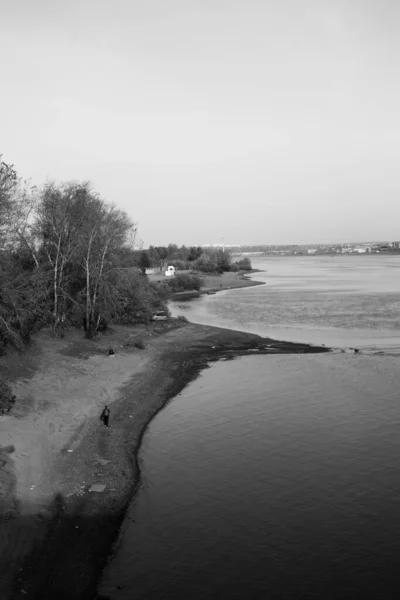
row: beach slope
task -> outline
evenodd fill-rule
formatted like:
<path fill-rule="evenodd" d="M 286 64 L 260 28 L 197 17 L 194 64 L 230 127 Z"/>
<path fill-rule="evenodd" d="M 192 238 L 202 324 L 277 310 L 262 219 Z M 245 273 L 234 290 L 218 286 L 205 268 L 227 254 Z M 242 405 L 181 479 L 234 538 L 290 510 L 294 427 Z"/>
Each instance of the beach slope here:
<path fill-rule="evenodd" d="M 140 479 L 137 453 L 145 428 L 159 410 L 212 361 L 233 359 L 238 356 L 253 354 L 327 352 L 327 348 L 276 341 L 251 334 L 187 323 L 173 319 L 167 322 L 132 328 L 117 327 L 96 341 L 82 340 L 82 332 L 70 332 L 63 340 L 54 340 L 48 332 L 41 332 L 36 338 L 30 351 L 23 357 L 10 356 L 2 359 L 2 368 L 13 380 L 13 388 L 18 400 L 11 414 L 0 418 L 0 502 L 2 535 L 0 539 L 0 600 L 25 598 L 36 599 L 96 599 L 96 584 L 116 539 L 126 511 Z M 106 429 L 98 418 L 105 403 L 111 408 L 110 427 Z M 112 346 L 116 354 L 111 358 L 107 352 Z"/>

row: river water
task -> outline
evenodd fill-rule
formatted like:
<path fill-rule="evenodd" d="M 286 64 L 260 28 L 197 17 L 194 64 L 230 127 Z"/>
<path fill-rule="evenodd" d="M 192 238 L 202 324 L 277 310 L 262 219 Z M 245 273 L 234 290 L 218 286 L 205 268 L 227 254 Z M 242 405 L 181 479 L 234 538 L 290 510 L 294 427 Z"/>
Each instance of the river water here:
<path fill-rule="evenodd" d="M 254 274 L 253 279 L 264 282 L 263 286 L 226 291 L 185 302 L 171 303 L 172 315 L 183 314 L 194 322 L 228 327 L 257 333 L 278 339 L 344 347 L 359 346 L 365 350 L 386 349 L 400 352 L 400 256 L 371 256 L 302 257 L 253 259 L 253 267 L 263 271 Z"/>
<path fill-rule="evenodd" d="M 114 599 L 151 599 L 272 598 L 282 599 L 331 598 L 398 598 L 397 566 L 400 549 L 400 389 L 398 308 L 400 296 L 399 257 L 342 257 L 331 259 L 272 259 L 258 263 L 268 271 L 256 275 L 268 282 L 266 286 L 217 294 L 174 309 L 194 320 L 268 333 L 274 328 L 288 339 L 322 340 L 328 345 L 342 340 L 363 350 L 357 354 L 338 354 L 246 357 L 211 365 L 155 418 L 145 434 L 141 450 L 142 484 L 125 520 L 115 556 L 105 572 L 99 590 Z M 285 303 L 285 310 L 270 299 Z"/>

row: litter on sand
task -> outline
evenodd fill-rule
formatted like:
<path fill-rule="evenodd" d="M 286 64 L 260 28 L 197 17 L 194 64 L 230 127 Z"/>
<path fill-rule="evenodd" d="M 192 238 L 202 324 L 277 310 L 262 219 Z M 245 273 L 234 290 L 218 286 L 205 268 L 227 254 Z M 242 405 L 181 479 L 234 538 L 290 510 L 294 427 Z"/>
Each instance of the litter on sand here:
<path fill-rule="evenodd" d="M 106 486 L 107 485 L 101 484 L 94 484 L 90 487 L 89 492 L 102 492 L 105 490 Z"/>

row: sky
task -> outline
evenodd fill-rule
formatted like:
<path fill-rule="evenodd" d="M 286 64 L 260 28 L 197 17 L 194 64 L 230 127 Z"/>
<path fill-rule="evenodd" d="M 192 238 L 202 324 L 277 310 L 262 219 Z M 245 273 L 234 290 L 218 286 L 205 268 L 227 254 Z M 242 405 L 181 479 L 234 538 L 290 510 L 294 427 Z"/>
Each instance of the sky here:
<path fill-rule="evenodd" d="M 400 239 L 400 3 L 396 0 L 126 0 L 15 0 L 2 7 L 0 25 L 1 84 L 0 103 L 0 151 L 5 161 L 14 164 L 20 175 L 38 185 L 48 181 L 89 180 L 101 196 L 125 209 L 138 226 L 143 245 L 188 244 L 290 244 Z"/>

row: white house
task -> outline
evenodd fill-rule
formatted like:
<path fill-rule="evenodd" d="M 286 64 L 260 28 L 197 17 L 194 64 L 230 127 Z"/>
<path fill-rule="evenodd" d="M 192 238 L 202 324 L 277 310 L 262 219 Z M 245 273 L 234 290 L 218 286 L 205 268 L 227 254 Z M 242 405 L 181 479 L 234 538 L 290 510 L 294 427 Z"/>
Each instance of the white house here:
<path fill-rule="evenodd" d="M 170 277 L 175 275 L 175 267 L 173 266 L 168 266 L 166 271 L 165 272 L 165 276 Z"/>

